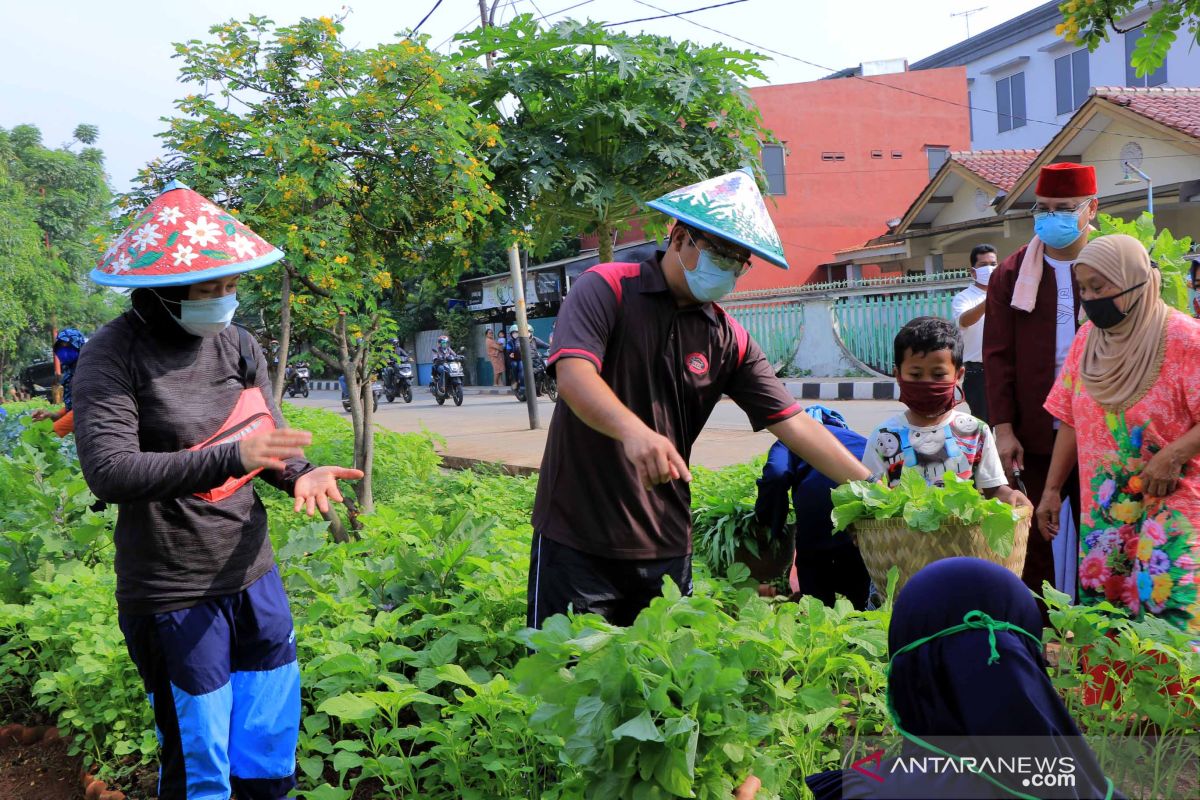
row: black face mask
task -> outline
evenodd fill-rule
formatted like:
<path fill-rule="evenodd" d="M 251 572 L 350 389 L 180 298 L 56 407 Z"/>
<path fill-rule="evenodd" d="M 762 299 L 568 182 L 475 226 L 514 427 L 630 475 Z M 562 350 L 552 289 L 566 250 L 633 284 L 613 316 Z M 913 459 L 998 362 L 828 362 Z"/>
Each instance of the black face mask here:
<path fill-rule="evenodd" d="M 1113 296 L 1081 301 L 1082 306 L 1088 318 L 1097 328 L 1108 329 L 1120 324 L 1137 305 L 1136 299 L 1127 311 L 1121 311 L 1116 304 L 1116 299 L 1140 288 L 1146 284 L 1143 282 Z"/>

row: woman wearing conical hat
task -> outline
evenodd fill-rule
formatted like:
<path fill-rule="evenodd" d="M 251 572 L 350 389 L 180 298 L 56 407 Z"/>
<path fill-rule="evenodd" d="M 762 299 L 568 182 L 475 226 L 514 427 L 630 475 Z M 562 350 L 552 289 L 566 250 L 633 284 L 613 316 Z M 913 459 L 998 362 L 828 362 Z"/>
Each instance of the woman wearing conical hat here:
<path fill-rule="evenodd" d="M 327 510 L 329 500 L 341 500 L 335 480 L 362 478 L 360 470 L 309 465 L 300 449 L 312 440 L 309 433 L 288 429 L 269 398 L 266 357 L 251 335 L 231 322 L 237 306 L 236 289 L 240 274 L 278 262 L 284 255 L 228 213 L 184 186 L 172 183 L 114 242 L 91 277 L 103 285 L 132 288 L 132 308 L 95 333 L 74 377 L 75 434 L 85 479 L 100 500 L 118 505 L 115 564 L 119 623 L 152 703 L 161 743 L 160 799 L 237 798 L 241 800 L 277 800 L 293 789 L 300 708 L 299 672 L 291 614 L 269 541 L 266 513 L 251 484 L 255 476 L 294 496 L 296 510 Z"/>

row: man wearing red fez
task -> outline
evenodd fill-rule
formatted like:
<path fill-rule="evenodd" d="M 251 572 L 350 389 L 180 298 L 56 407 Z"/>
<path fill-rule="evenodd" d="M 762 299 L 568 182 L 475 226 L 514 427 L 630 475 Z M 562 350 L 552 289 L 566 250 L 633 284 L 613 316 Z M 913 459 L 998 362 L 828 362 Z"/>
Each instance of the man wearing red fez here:
<path fill-rule="evenodd" d="M 986 308 L 983 353 L 990 421 L 995 427 L 998 448 L 1005 470 L 1024 484 L 1025 492 L 1036 507 L 1044 489 L 1058 424 L 1042 406 L 1064 362 L 1077 329 L 1079 298 L 1072 274 L 1073 263 L 1087 241 L 1090 224 L 1098 212 L 1097 187 L 1094 167 L 1064 163 L 1043 166 L 1035 191 L 1033 214 L 1035 235 L 1031 242 L 1008 257 L 991 277 Z M 1040 594 L 1044 580 L 1055 584 L 1054 552 L 1050 541 L 1040 529 L 1030 536 L 1023 578 L 1029 587 Z M 1078 480 L 1072 477 L 1064 488 L 1078 520 Z M 1067 550 L 1071 536 L 1062 536 L 1063 554 L 1074 564 Z"/>

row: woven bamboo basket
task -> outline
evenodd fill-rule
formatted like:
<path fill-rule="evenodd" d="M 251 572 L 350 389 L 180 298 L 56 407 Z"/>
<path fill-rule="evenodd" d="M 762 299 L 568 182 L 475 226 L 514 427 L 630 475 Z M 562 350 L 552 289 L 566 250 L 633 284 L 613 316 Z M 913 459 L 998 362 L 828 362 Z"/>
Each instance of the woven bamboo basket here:
<path fill-rule="evenodd" d="M 1008 558 L 1002 558 L 989 548 L 979 526 L 947 525 L 933 533 L 910 529 L 902 518 L 878 520 L 861 520 L 853 524 L 854 536 L 871 578 L 881 593 L 886 590 L 888 572 L 893 565 L 899 570 L 896 592 L 918 571 L 929 564 L 942 559 L 962 556 L 979 558 L 1001 565 L 1021 578 L 1025 559 L 1032 518 L 1029 508 L 1021 507 L 1014 537 L 1013 548 Z"/>

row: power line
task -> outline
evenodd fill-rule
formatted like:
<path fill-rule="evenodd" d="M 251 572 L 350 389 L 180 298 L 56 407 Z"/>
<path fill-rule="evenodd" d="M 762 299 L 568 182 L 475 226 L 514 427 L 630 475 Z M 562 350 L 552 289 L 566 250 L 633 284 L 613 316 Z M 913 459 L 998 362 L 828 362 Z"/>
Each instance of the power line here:
<path fill-rule="evenodd" d="M 1067 127 L 1058 123 L 1025 116 L 1003 115 L 997 110 L 982 108 L 910 89 L 874 80 L 858 75 L 852 75 L 847 77 L 877 86 L 970 110 L 1000 116 L 1010 116 L 1014 118 L 1045 125 L 1058 129 Z M 762 46 L 687 18 L 680 18 L 685 22 L 704 29 L 723 37 L 734 40 L 753 48 L 801 63 L 831 74 L 839 70 L 783 52 Z M 1073 130 L 1120 137 L 1127 139 L 1132 138 L 1148 141 L 1177 142 L 1173 138 L 1144 136 L 1132 137 L 1098 128 L 1080 127 Z M 660 11 L 666 10 L 643 0 L 633 0 L 638 4 Z"/>
<path fill-rule="evenodd" d="M 620 22 L 606 23 L 601 27 L 611 27 L 674 17 L 681 17 L 685 15 L 718 8 L 739 4 L 748 0 L 727 0 L 727 2 L 707 6 L 673 13 L 669 12 L 654 16 L 628 20 Z M 656 9 L 660 11 L 664 11 L 664 9 Z"/>
<path fill-rule="evenodd" d="M 550 18 L 584 6 L 589 5 L 596 0 L 583 0 L 583 1 L 547 14 L 541 14 L 540 21 L 544 22 Z M 433 50 L 438 50 L 453 40 L 455 36 L 465 31 L 473 25 L 478 25 L 477 17 L 474 17 L 461 27 L 454 33 L 442 40 Z"/>
<path fill-rule="evenodd" d="M 442 4 L 443 0 L 436 0 L 433 6 L 430 10 L 412 30 L 413 34 L 417 33 L 424 24 L 437 9 Z"/>
<path fill-rule="evenodd" d="M 546 16 L 537 5 L 533 0 L 529 0 L 535 11 L 538 15 L 541 22 L 545 22 Z"/>

